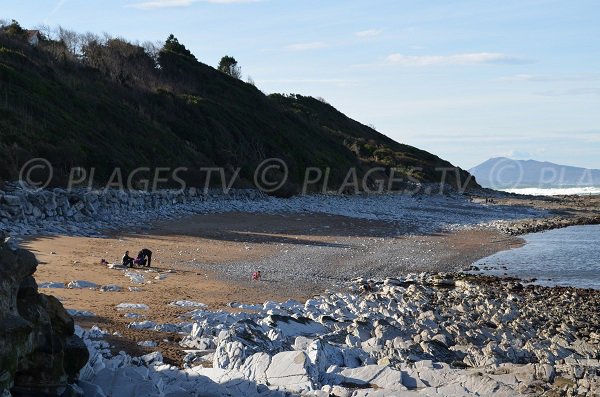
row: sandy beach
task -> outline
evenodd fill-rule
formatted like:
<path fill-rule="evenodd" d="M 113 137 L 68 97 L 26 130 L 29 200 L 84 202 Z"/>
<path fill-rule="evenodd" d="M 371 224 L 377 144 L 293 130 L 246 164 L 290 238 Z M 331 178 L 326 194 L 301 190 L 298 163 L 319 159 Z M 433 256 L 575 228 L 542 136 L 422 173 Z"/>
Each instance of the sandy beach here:
<path fill-rule="evenodd" d="M 523 284 L 514 277 L 498 278 L 471 274 L 478 259 L 525 244 L 520 233 L 596 222 L 598 215 L 594 199 L 564 200 L 510 196 L 487 197 L 386 195 L 377 197 L 306 196 L 289 199 L 260 198 L 255 200 L 220 198 L 164 206 L 157 214 L 147 210 L 142 218 L 129 214 L 122 205 L 110 205 L 116 216 L 79 223 L 40 225 L 41 234 L 19 240 L 20 246 L 33 252 L 39 262 L 34 276 L 41 293 L 57 296 L 76 323 L 75 331 L 91 356 L 77 382 L 92 393 L 100 387 L 104 396 L 128 386 L 134 395 L 160 393 L 166 383 L 173 391 L 210 389 L 209 396 L 258 395 L 264 391 L 279 396 L 291 391 L 308 396 L 366 395 L 381 388 L 384 396 L 407 390 L 408 395 L 437 391 L 465 396 L 475 392 L 512 396 L 516 391 L 531 392 L 565 389 L 596 390 L 598 332 L 595 310 L 598 292 L 568 288 L 547 288 Z M 152 268 L 125 268 L 119 264 L 126 249 L 133 256 L 144 247 L 153 250 Z M 251 281 L 252 272 L 261 270 L 261 281 Z M 129 225 L 121 229 L 105 228 L 105 224 Z M 27 223 L 16 225 L 16 230 L 25 230 Z M 528 342 L 509 335 L 522 335 Z"/>
<path fill-rule="evenodd" d="M 87 328 L 95 324 L 122 337 L 110 338 L 116 352 L 123 350 L 135 355 L 143 352 L 136 342 L 151 339 L 160 340 L 160 351 L 175 365 L 181 360 L 180 335 L 127 328 L 132 319 L 124 316 L 128 311 L 115 308 L 120 303 L 144 303 L 150 309 L 136 311 L 143 319 L 161 323 L 177 323 L 190 308 L 168 305 L 175 301 L 184 299 L 205 303 L 210 310 L 232 310 L 228 304 L 235 301 L 250 304 L 291 299 L 303 300 L 341 284 L 322 274 L 336 275 L 335 279 L 340 282 L 356 276 L 369 275 L 382 277 L 422 271 L 445 271 L 460 270 L 480 258 L 520 244 L 520 239 L 506 236 L 491 230 L 473 230 L 422 236 L 408 235 L 412 226 L 400 227 L 396 224 L 320 214 L 286 214 L 274 215 L 239 213 L 193 215 L 182 219 L 158 222 L 136 233 L 122 231 L 99 238 L 59 236 L 31 238 L 21 245 L 34 252 L 40 262 L 35 276 L 39 285 L 48 282 L 68 283 L 77 280 L 92 282 L 98 286 L 117 285 L 121 290 L 103 292 L 96 289 L 47 288 L 40 291 L 56 295 L 68 309 L 93 312 L 93 317 L 76 317 L 76 322 Z M 152 268 L 148 270 L 136 268 L 130 271 L 144 275 L 143 284 L 134 283 L 124 275 L 124 270 L 110 269 L 99 263 L 102 258 L 117 264 L 126 249 L 133 255 L 144 246 L 153 250 Z M 265 263 L 278 264 L 285 269 L 291 268 L 302 273 L 302 277 L 285 277 L 286 273 L 265 271 Z M 263 270 L 262 282 L 250 281 L 251 272 L 239 271 L 244 266 Z M 288 262 L 295 255 L 312 256 L 312 264 L 307 266 L 301 262 Z M 398 260 L 389 260 L 390 253 L 403 253 Z"/>

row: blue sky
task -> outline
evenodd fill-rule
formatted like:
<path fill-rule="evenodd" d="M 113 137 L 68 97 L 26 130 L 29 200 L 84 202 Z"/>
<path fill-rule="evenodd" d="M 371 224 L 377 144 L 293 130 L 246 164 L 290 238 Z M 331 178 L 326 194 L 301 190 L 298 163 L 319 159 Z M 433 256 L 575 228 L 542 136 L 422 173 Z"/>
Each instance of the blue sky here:
<path fill-rule="evenodd" d="M 58 25 L 81 32 L 106 32 L 132 40 L 164 41 L 171 32 L 194 53 L 200 61 L 215 66 L 224 54 L 233 55 L 238 61 L 245 77 L 249 75 L 264 92 L 296 93 L 322 97 L 348 115 L 399 141 L 430 151 L 464 168 L 469 168 L 495 155 L 543 160 L 600 169 L 600 0 L 555 1 L 545 0 L 496 1 L 288 0 L 113 0 L 97 1 L 69 0 L 39 1 L 3 0 L 0 18 L 15 18 L 28 28 L 41 24 Z"/>

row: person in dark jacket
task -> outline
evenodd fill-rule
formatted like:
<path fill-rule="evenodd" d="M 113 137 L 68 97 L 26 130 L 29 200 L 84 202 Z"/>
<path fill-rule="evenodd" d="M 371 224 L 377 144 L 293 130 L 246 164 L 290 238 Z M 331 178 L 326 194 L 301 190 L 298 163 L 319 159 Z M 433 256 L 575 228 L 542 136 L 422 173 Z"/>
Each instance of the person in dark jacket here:
<path fill-rule="evenodd" d="M 134 258 L 133 258 L 129 256 L 129 251 L 126 251 L 123 257 L 122 258 L 122 265 L 126 267 L 133 267 L 134 262 Z"/>
<path fill-rule="evenodd" d="M 134 263 L 140 266 L 150 267 L 151 263 L 152 251 L 146 248 L 143 248 L 138 254 L 136 259 L 135 259 Z"/>

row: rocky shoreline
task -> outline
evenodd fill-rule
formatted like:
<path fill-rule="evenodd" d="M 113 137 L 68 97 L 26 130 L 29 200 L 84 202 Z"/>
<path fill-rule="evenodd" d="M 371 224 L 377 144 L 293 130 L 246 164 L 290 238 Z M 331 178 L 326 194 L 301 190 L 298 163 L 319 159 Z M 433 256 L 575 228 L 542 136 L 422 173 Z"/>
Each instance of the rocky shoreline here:
<path fill-rule="evenodd" d="M 79 236 L 95 236 L 126 226 L 130 228 L 146 227 L 152 221 L 176 218 L 196 214 L 232 212 L 269 213 L 322 213 L 389 222 L 401 222 L 413 225 L 417 233 L 434 233 L 444 230 L 449 231 L 486 224 L 495 220 L 511 220 L 544 217 L 550 215 L 547 210 L 520 206 L 486 206 L 472 202 L 468 196 L 449 191 L 440 193 L 424 193 L 441 191 L 439 187 L 422 188 L 415 194 L 394 193 L 375 195 L 313 195 L 297 196 L 287 199 L 267 196 L 260 191 L 251 189 L 230 189 L 227 193 L 217 190 L 186 189 L 182 190 L 160 190 L 153 192 L 110 189 L 92 190 L 82 188 L 73 190 L 55 189 L 32 190 L 17 183 L 7 183 L 0 192 L 0 229 L 12 236 L 44 235 L 63 234 Z"/>
<path fill-rule="evenodd" d="M 600 215 L 589 214 L 591 215 L 579 216 L 575 215 L 567 216 L 559 216 L 546 218 L 525 220 L 513 222 L 509 221 L 502 221 L 494 222 L 494 226 L 504 233 L 509 235 L 516 236 L 527 234 L 568 227 L 572 226 L 591 225 L 595 225 L 600 224 Z"/>
<path fill-rule="evenodd" d="M 446 395 L 461 396 L 480 395 L 513 396 L 519 394 L 551 396 L 596 395 L 600 392 L 600 315 L 597 310 L 600 300 L 600 291 L 524 286 L 518 282 L 490 277 L 454 274 L 420 274 L 378 281 L 359 279 L 350 284 L 349 291 L 325 293 L 303 303 L 294 301 L 256 305 L 231 304 L 246 311 L 241 313 L 213 312 L 198 308 L 189 313 L 191 322 L 181 344 L 186 353 L 183 369 L 163 364 L 160 353 L 152 353 L 137 359 L 123 353 L 112 358 L 99 330 L 88 332 L 79 330 L 89 347 L 92 359 L 83 371 L 80 386 L 95 396 L 109 395 L 117 390 L 128 390 L 124 395 L 138 396 L 143 387 L 146 395 L 167 396 L 277 396 L 290 395 L 313 396 L 379 396 Z"/>
<path fill-rule="evenodd" d="M 76 370 L 58 359 L 73 351 L 64 340 L 76 341 L 70 320 L 59 303 L 39 306 L 49 316 L 32 335 L 59 339 L 53 360 L 32 365 L 27 357 L 39 350 L 39 343 L 10 342 L 25 368 L 55 368 L 58 375 L 51 380 L 58 385 L 49 394 L 58 395 L 65 389 L 69 396 L 241 396 L 374 396 L 451 395 L 455 396 L 486 395 L 511 396 L 522 394 L 551 396 L 600 394 L 600 291 L 523 285 L 517 280 L 452 273 L 423 273 L 377 280 L 356 279 L 338 291 L 328 291 L 305 301 L 265 302 L 262 306 L 231 302 L 231 311 L 208 311 L 201 302 L 179 300 L 172 303 L 191 309 L 177 324 L 160 324 L 138 318 L 131 312 L 130 329 L 181 334 L 182 367 L 165 364 L 160 351 L 133 358 L 124 352 L 114 355 L 106 338 L 108 334 L 96 326 L 87 331 L 75 326 L 75 333 L 85 341 L 90 358 L 77 377 Z M 233 191 L 227 196 L 168 192 L 153 194 L 137 192 L 83 192 L 81 197 L 62 191 L 27 192 L 17 190 L 0 192 L 0 226 L 17 236 L 40 233 L 97 234 L 124 223 L 131 225 L 188 214 L 242 211 L 261 213 L 324 213 L 408 225 L 417 233 L 492 227 L 512 235 L 588 222 L 593 216 L 547 218 L 547 209 L 497 205 L 485 206 L 458 195 L 415 196 L 385 195 L 376 197 L 308 196 L 286 199 L 266 197 L 251 191 Z M 34 296 L 30 278 L 15 282 L 5 296 Z M 5 397 L 18 371 L 0 372 Z M 135 311 L 141 303 L 124 302 L 119 307 Z M 155 339 L 142 342 L 149 348 L 158 345 Z M 54 335 L 54 323 L 61 324 L 61 332 Z M 70 312 L 73 316 L 94 314 Z M 24 293 L 16 292 L 22 282 Z M 6 300 L 7 308 L 16 305 Z M 302 254 L 294 262 L 302 263 Z"/>

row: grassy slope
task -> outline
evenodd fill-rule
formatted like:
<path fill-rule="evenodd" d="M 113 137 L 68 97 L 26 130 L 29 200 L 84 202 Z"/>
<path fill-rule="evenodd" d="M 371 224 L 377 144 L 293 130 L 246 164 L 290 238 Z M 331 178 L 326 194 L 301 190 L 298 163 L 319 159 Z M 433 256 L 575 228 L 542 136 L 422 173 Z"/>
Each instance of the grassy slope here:
<path fill-rule="evenodd" d="M 119 84 L 96 70 L 68 60 L 59 61 L 42 48 L 35 48 L 19 41 L 0 36 L 0 178 L 15 179 L 20 166 L 31 157 L 46 157 L 56 166 L 58 184 L 72 166 L 95 167 L 97 181 L 106 180 L 115 166 L 122 167 L 124 173 L 137 167 L 170 167 L 185 166 L 195 170 L 202 166 L 242 167 L 242 176 L 247 181 L 252 180 L 253 168 L 266 157 L 281 157 L 289 164 L 292 183 L 286 189 L 294 192 L 303 179 L 305 166 L 332 167 L 331 185 L 340 184 L 349 167 L 356 166 L 363 172 L 368 166 L 421 167 L 425 170 L 417 174 L 424 181 L 434 181 L 439 176 L 431 168 L 450 164 L 426 152 L 396 142 L 372 129 L 346 117 L 331 106 L 310 97 L 273 95 L 267 96 L 251 85 L 230 77 L 202 63 L 189 61 L 177 84 L 151 90 L 140 86 Z M 203 182 L 199 173 L 192 171 L 185 175 L 188 180 L 201 186 Z"/>

